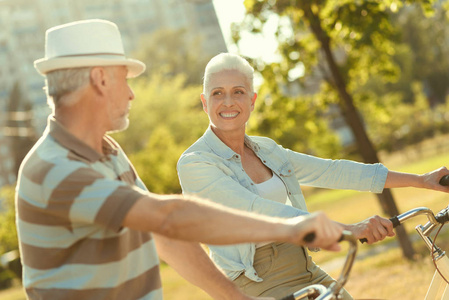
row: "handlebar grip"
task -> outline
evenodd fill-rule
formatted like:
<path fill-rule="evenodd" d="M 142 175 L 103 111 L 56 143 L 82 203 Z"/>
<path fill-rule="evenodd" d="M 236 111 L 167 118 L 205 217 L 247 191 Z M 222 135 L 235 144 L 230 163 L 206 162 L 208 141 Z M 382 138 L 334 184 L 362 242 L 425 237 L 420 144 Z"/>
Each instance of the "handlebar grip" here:
<path fill-rule="evenodd" d="M 311 232 L 307 234 L 303 239 L 304 242 L 309 243 L 313 242 L 314 241 L 316 237 L 315 232 Z"/>
<path fill-rule="evenodd" d="M 309 243 L 313 242 L 314 241 L 316 237 L 315 232 L 311 232 L 307 234 L 306 235 L 303 239 L 304 242 Z M 338 241 L 339 242 L 343 241 L 344 237 L 344 235 L 342 234 Z"/>
<path fill-rule="evenodd" d="M 389 219 L 393 224 L 393 228 L 395 228 L 399 226 L 400 224 L 401 226 L 401 224 L 397 216 L 394 216 Z M 368 241 L 367 240 L 366 238 L 365 238 L 363 238 L 359 240 L 362 244 Z M 449 183 L 449 178 L 448 181 Z"/>
<path fill-rule="evenodd" d="M 400 224 L 401 226 L 401 224 L 397 216 L 395 216 L 389 219 L 393 224 L 393 228 L 395 228 L 399 226 Z"/>
<path fill-rule="evenodd" d="M 444 176 L 440 179 L 439 184 L 445 186 L 449 186 L 449 175 L 446 175 Z"/>
<path fill-rule="evenodd" d="M 293 294 L 286 296 L 280 299 L 281 300 L 295 300 L 295 298 Z"/>

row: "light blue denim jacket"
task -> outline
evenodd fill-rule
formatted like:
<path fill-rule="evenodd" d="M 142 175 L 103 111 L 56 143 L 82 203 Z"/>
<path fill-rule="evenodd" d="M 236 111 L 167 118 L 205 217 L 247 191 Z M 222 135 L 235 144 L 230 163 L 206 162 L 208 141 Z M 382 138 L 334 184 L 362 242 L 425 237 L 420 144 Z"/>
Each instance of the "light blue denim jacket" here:
<path fill-rule="evenodd" d="M 351 161 L 323 159 L 285 149 L 270 139 L 265 137 L 245 136 L 245 144 L 250 147 L 265 165 L 281 178 L 286 187 L 291 206 L 283 204 L 260 197 L 255 184 L 245 172 L 239 155 L 232 150 L 217 137 L 209 127 L 203 136 L 184 152 L 178 162 L 177 168 L 181 186 L 184 194 L 193 194 L 233 208 L 265 215 L 286 218 L 307 214 L 307 209 L 300 185 L 328 188 L 343 189 L 348 189 L 381 193 L 384 187 L 388 171 L 382 164 L 364 164 Z M 226 246 L 210 246 L 211 259 L 233 280 L 244 272 L 245 276 L 254 281 L 262 281 L 253 267 L 255 248 L 255 243 L 242 244 Z"/>

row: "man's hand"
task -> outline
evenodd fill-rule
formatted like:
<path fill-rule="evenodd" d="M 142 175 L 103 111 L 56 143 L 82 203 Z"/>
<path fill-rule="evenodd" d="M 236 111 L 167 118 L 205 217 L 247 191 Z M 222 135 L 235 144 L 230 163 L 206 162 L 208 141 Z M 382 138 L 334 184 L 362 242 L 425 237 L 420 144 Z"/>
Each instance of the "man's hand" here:
<path fill-rule="evenodd" d="M 329 219 L 323 212 L 317 212 L 306 216 L 302 216 L 291 219 L 291 222 L 295 223 L 295 233 L 293 243 L 300 245 L 305 245 L 311 248 L 320 248 L 332 251 L 339 251 L 340 249 L 338 242 L 342 235 L 343 229 L 344 229 L 342 225 Z M 304 237 L 310 233 L 314 233 L 315 237 L 314 240 L 308 243 L 304 241 Z"/>
<path fill-rule="evenodd" d="M 368 245 L 382 240 L 389 235 L 391 237 L 395 235 L 393 229 L 393 225 L 391 221 L 385 218 L 375 215 L 365 220 L 355 224 L 347 225 L 346 229 L 352 232 L 357 239 L 361 239 L 366 238 Z"/>

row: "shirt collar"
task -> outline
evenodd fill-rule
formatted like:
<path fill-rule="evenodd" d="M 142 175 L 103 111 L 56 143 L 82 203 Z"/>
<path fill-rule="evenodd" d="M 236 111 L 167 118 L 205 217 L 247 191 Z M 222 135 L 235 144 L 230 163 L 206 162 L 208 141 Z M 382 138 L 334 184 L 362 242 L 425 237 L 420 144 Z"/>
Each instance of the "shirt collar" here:
<path fill-rule="evenodd" d="M 203 136 L 207 145 L 218 155 L 228 160 L 238 154 L 235 152 L 219 139 L 209 126 Z M 258 144 L 252 140 L 249 136 L 245 134 L 244 143 L 256 153 L 258 152 L 260 148 Z"/>
<path fill-rule="evenodd" d="M 86 159 L 91 162 L 95 162 L 99 160 L 102 160 L 111 154 L 116 156 L 117 152 L 117 148 L 111 140 L 107 136 L 103 137 L 102 145 L 104 155 L 102 155 L 72 134 L 60 123 L 53 117 L 55 116 L 50 116 L 48 119 L 49 134 L 60 144 L 77 155 Z"/>

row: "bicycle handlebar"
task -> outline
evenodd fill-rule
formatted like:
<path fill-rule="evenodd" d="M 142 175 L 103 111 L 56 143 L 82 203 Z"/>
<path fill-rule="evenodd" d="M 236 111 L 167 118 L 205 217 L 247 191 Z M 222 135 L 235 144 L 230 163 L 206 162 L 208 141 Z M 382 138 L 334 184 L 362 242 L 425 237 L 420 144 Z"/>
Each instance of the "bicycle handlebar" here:
<path fill-rule="evenodd" d="M 444 176 L 440 179 L 439 184 L 445 186 L 449 186 L 449 175 L 446 175 Z"/>
<path fill-rule="evenodd" d="M 440 211 L 437 215 L 434 215 L 433 211 L 426 207 L 420 207 L 412 209 L 406 212 L 399 215 L 393 217 L 389 219 L 393 224 L 393 228 L 397 227 L 406 221 L 417 216 L 423 215 L 427 216 L 429 222 L 425 226 L 427 234 L 438 224 L 444 224 L 449 222 L 449 206 L 444 209 Z M 367 239 L 360 239 L 361 243 L 367 242 Z"/>
<path fill-rule="evenodd" d="M 347 231 L 343 231 L 342 237 L 340 238 L 339 242 L 343 241 L 347 241 L 349 244 L 349 248 L 345 263 L 340 276 L 329 288 L 327 288 L 320 284 L 311 285 L 281 299 L 282 300 L 310 299 L 305 297 L 314 297 L 319 296 L 315 300 L 323 299 L 327 299 L 328 296 L 333 295 L 337 295 L 343 287 L 347 281 L 348 277 L 356 256 L 357 248 L 357 241 L 351 232 Z"/>
<path fill-rule="evenodd" d="M 425 214 L 428 218 L 430 223 L 428 227 L 449 222 L 449 212 L 448 214 L 449 205 L 448 208 L 442 210 L 436 215 L 429 209 L 425 207 L 415 208 L 397 216 L 392 217 L 389 219 L 393 224 L 393 228 L 397 227 L 407 220 L 416 216 Z M 446 175 L 439 179 L 439 184 L 445 186 L 449 186 L 449 175 Z M 367 242 L 367 238 L 362 238 L 359 242 L 363 243 Z"/>

